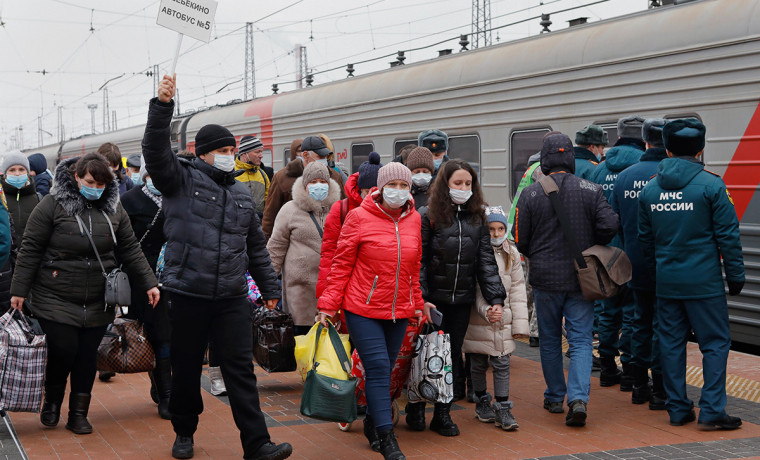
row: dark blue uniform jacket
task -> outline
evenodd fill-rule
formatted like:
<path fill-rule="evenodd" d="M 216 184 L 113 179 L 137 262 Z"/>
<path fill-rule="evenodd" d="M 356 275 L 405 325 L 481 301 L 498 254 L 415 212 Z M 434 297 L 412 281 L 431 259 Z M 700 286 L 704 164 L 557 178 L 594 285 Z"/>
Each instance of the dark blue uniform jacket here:
<path fill-rule="evenodd" d="M 585 148 L 576 146 L 574 147 L 575 165 L 575 174 L 576 176 L 584 179 L 591 180 L 598 163 L 598 159 L 592 152 Z"/>

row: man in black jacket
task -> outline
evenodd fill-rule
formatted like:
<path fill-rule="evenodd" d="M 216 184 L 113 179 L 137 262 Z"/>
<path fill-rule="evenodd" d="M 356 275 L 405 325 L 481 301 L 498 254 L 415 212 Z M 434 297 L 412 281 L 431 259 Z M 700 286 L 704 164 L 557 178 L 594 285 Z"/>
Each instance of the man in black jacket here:
<path fill-rule="evenodd" d="M 565 420 L 568 426 L 585 426 L 586 408 L 589 398 L 592 361 L 592 349 L 593 303 L 583 298 L 575 271 L 573 255 L 569 249 L 562 228 L 550 201 L 540 183 L 534 183 L 523 190 L 518 201 L 515 216 L 515 241 L 519 251 L 529 257 L 531 265 L 529 278 L 538 315 L 541 363 L 546 386 L 544 408 L 553 413 L 564 413 L 562 405 L 565 395 L 570 409 Z M 575 232 L 577 246 L 583 250 L 593 245 L 608 243 L 618 230 L 619 219 L 603 196 L 601 186 L 574 175 L 575 165 L 573 146 L 569 137 L 563 134 L 553 134 L 544 138 L 540 159 L 542 172 L 558 185 L 560 204 Z M 563 316 L 571 359 L 566 385 L 563 371 L 561 342 Z"/>
<path fill-rule="evenodd" d="M 157 188 L 162 194 L 167 242 L 162 288 L 170 293 L 172 385 L 169 408 L 176 437 L 172 452 L 174 458 L 191 458 L 193 454 L 193 437 L 203 405 L 200 390 L 200 377 L 204 352 L 209 339 L 213 342 L 227 388 L 235 422 L 240 430 L 245 458 L 276 460 L 289 457 L 293 448 L 287 443 L 276 445 L 271 442 L 260 404 L 252 362 L 252 333 L 245 272 L 249 271 L 259 287 L 268 308 L 275 308 L 281 293 L 268 253 L 249 190 L 235 179 L 234 164 L 235 138 L 225 127 L 207 124 L 195 135 L 196 158 L 191 162 L 178 159 L 172 151 L 169 137 L 171 120 L 174 109 L 175 79 L 165 75 L 159 86 L 158 97 L 151 100 L 145 134 L 142 145 L 147 170 Z"/>

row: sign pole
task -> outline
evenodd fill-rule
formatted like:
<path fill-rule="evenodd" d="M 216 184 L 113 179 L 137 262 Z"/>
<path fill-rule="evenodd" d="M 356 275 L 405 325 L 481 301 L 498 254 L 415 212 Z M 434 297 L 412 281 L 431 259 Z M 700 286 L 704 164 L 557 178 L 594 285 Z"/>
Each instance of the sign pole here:
<path fill-rule="evenodd" d="M 171 69 L 171 72 L 168 74 L 173 78 L 175 74 L 176 67 L 178 60 L 180 52 L 183 36 L 183 34 L 179 33 L 178 33 L 178 35 L 175 53 Z"/>

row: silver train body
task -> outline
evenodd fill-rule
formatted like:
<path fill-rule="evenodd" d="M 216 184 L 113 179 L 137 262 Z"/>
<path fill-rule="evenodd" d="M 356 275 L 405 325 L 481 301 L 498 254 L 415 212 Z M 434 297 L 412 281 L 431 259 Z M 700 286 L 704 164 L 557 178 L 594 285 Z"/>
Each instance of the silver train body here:
<path fill-rule="evenodd" d="M 406 144 L 415 143 L 418 132 L 433 127 L 450 134 L 449 156 L 469 160 L 479 172 L 488 203 L 508 207 L 529 156 L 539 150 L 544 133 L 554 129 L 571 135 L 590 123 L 602 125 L 616 139 L 616 119 L 629 114 L 668 118 L 697 117 L 707 125 L 707 142 L 704 157 L 707 168 L 723 177 L 734 197 L 740 224 L 748 282 L 741 296 L 729 298 L 732 337 L 736 341 L 760 345 L 760 112 L 760 0 L 702 0 L 681 5 L 664 7 L 516 41 L 442 57 L 291 92 L 215 108 L 176 118 L 172 125 L 172 145 L 193 150 L 195 133 L 210 122 L 227 126 L 237 137 L 253 133 L 262 139 L 266 149 L 265 163 L 279 170 L 288 160 L 291 140 L 325 132 L 334 143 L 337 159 L 354 172 L 372 150 L 379 152 L 386 163 Z M 140 151 L 142 125 L 106 134 L 85 137 L 34 150 L 45 152 L 51 166 L 61 159 L 92 151 L 104 142 L 116 142 L 125 156 Z"/>

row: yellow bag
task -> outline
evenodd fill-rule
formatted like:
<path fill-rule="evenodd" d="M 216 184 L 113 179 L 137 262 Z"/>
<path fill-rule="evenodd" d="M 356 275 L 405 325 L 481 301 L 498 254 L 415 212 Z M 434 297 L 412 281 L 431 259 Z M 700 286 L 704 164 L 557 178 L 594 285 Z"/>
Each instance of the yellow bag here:
<path fill-rule="evenodd" d="M 319 364 L 316 370 L 318 374 L 337 379 L 346 379 L 346 372 L 343 368 L 337 355 L 330 341 L 327 329 L 323 329 L 319 341 L 319 345 L 317 350 L 316 359 Z M 309 331 L 306 335 L 295 336 L 295 357 L 297 364 L 297 370 L 305 381 L 307 372 L 312 368 L 317 329 L 319 325 L 318 321 Z M 350 356 L 349 334 L 338 334 L 347 356 Z"/>

